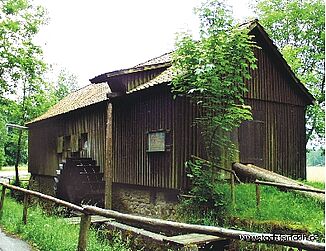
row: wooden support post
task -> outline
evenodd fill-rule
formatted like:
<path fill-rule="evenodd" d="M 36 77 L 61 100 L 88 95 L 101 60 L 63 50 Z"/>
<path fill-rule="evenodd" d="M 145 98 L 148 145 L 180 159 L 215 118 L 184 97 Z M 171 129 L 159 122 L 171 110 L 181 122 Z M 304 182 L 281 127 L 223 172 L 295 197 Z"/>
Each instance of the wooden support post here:
<path fill-rule="evenodd" d="M 112 153 L 113 146 L 112 127 L 113 125 L 112 120 L 113 122 L 112 113 L 112 103 L 108 103 L 107 108 L 107 112 L 106 133 L 106 148 L 105 146 L 106 152 L 105 166 L 104 170 L 105 174 L 104 173 L 105 181 L 105 208 L 110 209 L 112 208 L 112 182 L 113 160 L 112 162 L 113 156 L 113 151 Z"/>
<path fill-rule="evenodd" d="M 27 224 L 27 216 L 28 204 L 28 200 L 29 196 L 26 192 L 24 195 L 23 208 L 23 215 L 22 220 L 25 225 Z"/>
<path fill-rule="evenodd" d="M 2 190 L 0 202 L 0 217 L 2 217 L 3 209 L 4 201 L 5 197 L 5 193 L 6 187 L 4 186 L 2 186 Z"/>
<path fill-rule="evenodd" d="M 80 224 L 79 238 L 78 242 L 78 246 L 77 250 L 80 251 L 86 251 L 87 246 L 88 232 L 90 227 L 91 221 L 91 216 L 87 214 L 82 214 Z"/>
<path fill-rule="evenodd" d="M 235 179 L 233 174 L 231 172 L 231 199 L 232 207 L 234 210 L 235 206 Z"/>
<path fill-rule="evenodd" d="M 260 204 L 260 189 L 259 184 L 256 184 L 256 202 L 257 210 L 259 210 Z"/>

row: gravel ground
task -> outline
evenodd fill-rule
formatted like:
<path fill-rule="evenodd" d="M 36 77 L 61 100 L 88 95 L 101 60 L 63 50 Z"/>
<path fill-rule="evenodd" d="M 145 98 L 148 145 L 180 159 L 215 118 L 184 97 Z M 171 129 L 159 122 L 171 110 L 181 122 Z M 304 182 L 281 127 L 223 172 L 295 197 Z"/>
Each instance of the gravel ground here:
<path fill-rule="evenodd" d="M 0 229 L 0 251 L 32 251 L 32 248 L 25 242 L 14 237 L 11 237 L 7 235 Z"/>

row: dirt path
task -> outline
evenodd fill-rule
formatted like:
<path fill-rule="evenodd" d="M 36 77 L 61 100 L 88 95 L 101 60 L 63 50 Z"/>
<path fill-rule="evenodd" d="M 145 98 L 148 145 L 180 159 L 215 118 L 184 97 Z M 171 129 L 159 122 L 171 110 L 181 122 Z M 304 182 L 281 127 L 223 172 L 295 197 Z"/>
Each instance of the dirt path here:
<path fill-rule="evenodd" d="M 25 242 L 19 239 L 12 237 L 10 237 L 7 235 L 0 229 L 0 251 L 32 251 L 32 248 Z"/>

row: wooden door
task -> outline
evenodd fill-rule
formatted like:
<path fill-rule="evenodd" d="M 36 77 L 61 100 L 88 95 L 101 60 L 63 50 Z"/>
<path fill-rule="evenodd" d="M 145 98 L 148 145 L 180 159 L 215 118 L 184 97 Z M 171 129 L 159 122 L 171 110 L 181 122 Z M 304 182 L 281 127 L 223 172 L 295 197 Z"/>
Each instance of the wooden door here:
<path fill-rule="evenodd" d="M 255 116 L 254 112 L 254 120 L 250 121 L 246 121 L 241 124 L 239 131 L 239 142 L 240 158 L 240 162 L 246 164 L 252 164 L 263 167 L 264 165 L 264 154 L 265 148 L 264 150 L 265 136 L 265 122 L 257 117 L 259 116 Z"/>

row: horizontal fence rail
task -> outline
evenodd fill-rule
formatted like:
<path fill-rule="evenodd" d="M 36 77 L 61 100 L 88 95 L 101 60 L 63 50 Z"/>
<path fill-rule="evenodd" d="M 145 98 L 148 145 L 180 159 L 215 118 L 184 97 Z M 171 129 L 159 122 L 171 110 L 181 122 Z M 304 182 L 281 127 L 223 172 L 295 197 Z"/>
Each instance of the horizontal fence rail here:
<path fill-rule="evenodd" d="M 2 215 L 3 206 L 6 188 L 24 193 L 24 203 L 23 220 L 26 225 L 27 221 L 27 196 L 35 196 L 81 212 L 82 214 L 80 225 L 80 230 L 78 244 L 78 251 L 85 251 L 87 246 L 87 241 L 88 231 L 91 222 L 90 215 L 98 215 L 109 218 L 113 218 L 119 220 L 151 226 L 160 227 L 168 227 L 183 232 L 187 231 L 190 232 L 208 234 L 226 238 L 251 242 L 267 243 L 306 249 L 311 250 L 325 250 L 325 243 L 321 243 L 303 240 L 276 240 L 275 234 L 269 234 L 250 232 L 230 229 L 219 227 L 199 225 L 189 224 L 170 221 L 151 218 L 120 213 L 116 211 L 86 205 L 80 206 L 34 191 L 28 190 L 1 182 L 2 190 L 0 204 L 0 215 Z M 24 219 L 24 214 L 26 214 L 25 222 Z"/>
<path fill-rule="evenodd" d="M 325 190 L 317 189 L 313 188 L 309 188 L 293 185 L 286 184 L 282 183 L 270 182 L 258 180 L 256 180 L 255 183 L 261 185 L 273 186 L 276 187 L 290 189 L 302 191 L 313 192 L 317 193 L 321 193 L 325 194 Z"/>

